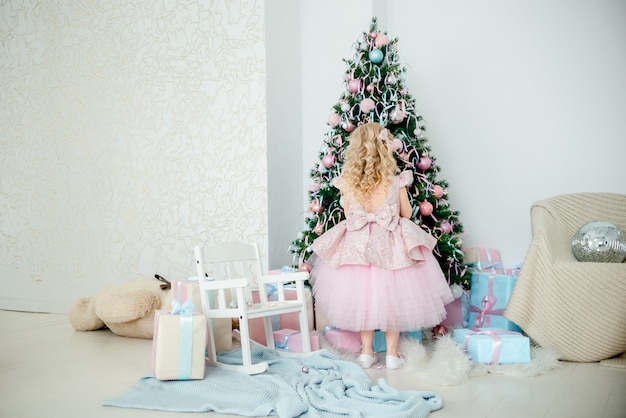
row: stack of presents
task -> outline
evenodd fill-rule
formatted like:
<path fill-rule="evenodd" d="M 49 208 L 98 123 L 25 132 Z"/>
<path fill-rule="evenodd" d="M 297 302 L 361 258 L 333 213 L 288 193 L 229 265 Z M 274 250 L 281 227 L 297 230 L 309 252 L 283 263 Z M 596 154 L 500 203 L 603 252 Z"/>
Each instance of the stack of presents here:
<path fill-rule="evenodd" d="M 474 362 L 492 364 L 525 363 L 530 362 L 530 342 L 528 337 L 522 335 L 522 331 L 516 324 L 505 318 L 503 314 L 517 280 L 520 267 L 504 269 L 499 250 L 479 247 L 464 250 L 464 261 L 472 273 L 470 289 L 462 292 L 461 296 L 446 306 L 447 316 L 442 325 L 451 329 L 453 338 L 467 353 Z M 318 314 L 316 318 L 318 329 L 322 329 L 323 335 L 330 344 L 337 348 L 356 353 L 360 352 L 360 340 L 359 333 L 342 330 L 324 324 L 324 319 Z M 383 331 L 375 331 L 374 352 L 382 352 L 386 350 Z M 421 329 L 403 334 L 404 336 L 422 341 Z"/>
<path fill-rule="evenodd" d="M 453 339 L 458 343 L 474 362 L 491 364 L 524 363 L 530 361 L 530 342 L 517 325 L 504 318 L 503 314 L 516 282 L 519 268 L 504 269 L 499 251 L 482 247 L 465 249 L 465 263 L 472 273 L 470 290 L 463 290 L 461 297 L 446 306 L 447 318 L 442 324 L 452 330 Z M 197 280 L 188 279 L 172 281 L 172 287 L 174 302 L 171 310 L 158 311 L 155 316 L 152 361 L 156 378 L 162 380 L 204 379 L 207 341 L 207 320 L 202 311 Z M 311 291 L 307 288 L 307 304 L 310 328 L 320 332 L 311 334 L 311 350 L 320 350 L 320 338 L 324 338 L 331 346 L 346 352 L 359 353 L 361 348 L 360 334 L 356 332 L 338 329 L 329 324 L 322 315 L 314 311 Z M 302 344 L 297 313 L 291 313 L 272 317 L 273 336 L 277 348 L 293 352 L 302 352 Z M 261 344 L 266 344 L 262 319 L 253 319 L 249 325 L 251 339 Z M 376 330 L 374 338 L 374 352 L 386 352 L 384 332 Z M 401 335 L 422 342 L 422 330 L 415 330 Z M 296 299 L 296 288 L 286 290 L 286 299 Z M 271 301 L 273 294 L 272 288 L 266 290 Z M 259 295 L 257 290 L 252 297 L 258 302 Z"/>
<path fill-rule="evenodd" d="M 461 297 L 447 306 L 448 316 L 444 324 L 453 327 L 453 338 L 467 353 L 474 362 L 492 364 L 526 363 L 530 362 L 530 341 L 516 324 L 507 319 L 503 315 L 518 277 L 520 267 L 504 269 L 500 253 L 497 249 L 479 247 L 464 250 L 464 261 L 472 273 L 469 293 L 465 291 Z"/>

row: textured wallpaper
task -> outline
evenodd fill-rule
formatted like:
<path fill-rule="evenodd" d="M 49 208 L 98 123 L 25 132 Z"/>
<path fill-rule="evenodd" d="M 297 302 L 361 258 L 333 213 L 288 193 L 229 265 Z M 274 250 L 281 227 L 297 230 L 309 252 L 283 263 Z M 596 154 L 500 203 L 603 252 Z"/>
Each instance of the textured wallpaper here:
<path fill-rule="evenodd" d="M 264 26 L 263 1 L 137 1 L 11 0 L 0 2 L 0 286 L 0 308 L 64 312 L 80 297 L 90 295 L 104 285 L 158 273 L 170 279 L 193 274 L 192 246 L 201 240 L 213 242 L 239 240 L 256 241 L 267 256 L 267 189 L 265 103 Z"/>

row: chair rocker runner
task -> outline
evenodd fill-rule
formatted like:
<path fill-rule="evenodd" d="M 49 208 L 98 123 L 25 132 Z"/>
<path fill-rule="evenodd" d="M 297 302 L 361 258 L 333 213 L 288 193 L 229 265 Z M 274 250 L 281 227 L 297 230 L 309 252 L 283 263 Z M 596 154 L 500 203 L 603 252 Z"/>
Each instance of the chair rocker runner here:
<path fill-rule="evenodd" d="M 270 316 L 297 312 L 301 332 L 303 353 L 311 352 L 307 310 L 305 301 L 304 282 L 308 277 L 308 272 L 291 272 L 280 274 L 261 276 L 261 262 L 256 245 L 241 243 L 227 243 L 204 248 L 196 246 L 194 251 L 203 312 L 208 317 L 209 331 L 208 363 L 217 367 L 234 370 L 250 374 L 262 373 L 268 369 L 267 362 L 252 363 L 251 343 L 259 344 L 250 340 L 249 325 L 248 319 L 262 318 L 268 348 L 276 350 Z M 232 334 L 241 341 L 242 364 L 229 364 L 217 361 L 213 321 L 220 318 L 239 318 L 239 331 Z M 295 282 L 296 300 L 285 300 L 284 284 Z M 269 285 L 276 288 L 277 301 L 270 301 L 265 290 Z M 252 290 L 258 288 L 260 303 L 252 303 Z"/>

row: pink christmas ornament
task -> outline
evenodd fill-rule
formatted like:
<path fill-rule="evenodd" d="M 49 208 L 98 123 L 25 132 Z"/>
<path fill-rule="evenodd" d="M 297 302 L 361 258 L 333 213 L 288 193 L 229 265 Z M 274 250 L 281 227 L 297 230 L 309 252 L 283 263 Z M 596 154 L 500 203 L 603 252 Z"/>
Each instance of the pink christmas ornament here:
<path fill-rule="evenodd" d="M 349 121 L 345 123 L 344 130 L 349 133 L 355 130 L 356 126 Z M 342 144 L 337 144 L 340 145 Z"/>
<path fill-rule="evenodd" d="M 367 113 L 371 111 L 375 108 L 375 103 L 371 98 L 367 98 L 360 102 L 361 111 L 365 113 Z"/>
<path fill-rule="evenodd" d="M 437 337 L 441 337 L 447 334 L 448 332 L 448 330 L 446 326 L 442 324 L 438 324 L 440 325 L 436 325 L 433 329 L 433 334 L 437 339 Z"/>
<path fill-rule="evenodd" d="M 381 48 L 383 46 L 387 45 L 389 41 L 388 37 L 384 34 L 378 34 L 378 35 L 375 39 L 375 45 L 377 48 Z"/>
<path fill-rule="evenodd" d="M 335 156 L 331 154 L 326 154 L 322 159 L 322 163 L 324 167 L 329 168 L 333 167 L 335 164 Z"/>
<path fill-rule="evenodd" d="M 329 116 L 328 120 L 328 124 L 333 127 L 334 127 L 338 126 L 340 122 L 340 118 L 339 114 L 335 113 L 331 113 Z"/>
<path fill-rule="evenodd" d="M 314 230 L 314 231 L 317 235 L 321 235 L 324 231 L 323 225 L 318 223 L 315 227 Z"/>
<path fill-rule="evenodd" d="M 393 150 L 397 152 L 398 151 L 402 150 L 404 146 L 403 142 L 397 138 L 394 138 L 392 144 Z"/>
<path fill-rule="evenodd" d="M 366 86 L 366 90 L 371 93 L 374 89 L 374 86 L 371 84 L 370 84 Z"/>
<path fill-rule="evenodd" d="M 440 225 L 441 228 L 443 233 L 448 234 L 452 231 L 452 225 L 447 221 L 442 221 Z"/>
<path fill-rule="evenodd" d="M 321 212 L 322 208 L 317 199 L 311 203 L 310 208 L 312 212 L 317 213 Z"/>
<path fill-rule="evenodd" d="M 425 156 L 424 156 L 422 157 L 421 157 L 417 165 L 417 166 L 419 169 L 424 171 L 430 168 L 432 163 L 432 161 L 429 157 Z"/>
<path fill-rule="evenodd" d="M 434 185 L 432 188 L 432 194 L 438 199 L 439 199 L 443 196 L 444 192 L 443 188 L 442 187 L 438 185 Z"/>
<path fill-rule="evenodd" d="M 309 263 L 305 261 L 301 263 L 300 263 L 298 267 L 298 271 L 302 271 L 309 272 L 311 271 L 311 267 Z"/>
<path fill-rule="evenodd" d="M 348 86 L 348 90 L 352 93 L 356 93 L 360 91 L 361 87 L 362 84 L 360 79 L 356 78 L 358 79 L 353 79 L 349 81 Z"/>
<path fill-rule="evenodd" d="M 370 32 L 370 37 L 374 39 L 378 37 L 376 36 L 380 35 L 376 32 Z"/>
<path fill-rule="evenodd" d="M 432 214 L 433 210 L 433 206 L 430 202 L 426 201 L 422 202 L 421 202 L 419 206 L 420 214 L 424 216 L 429 216 Z"/>

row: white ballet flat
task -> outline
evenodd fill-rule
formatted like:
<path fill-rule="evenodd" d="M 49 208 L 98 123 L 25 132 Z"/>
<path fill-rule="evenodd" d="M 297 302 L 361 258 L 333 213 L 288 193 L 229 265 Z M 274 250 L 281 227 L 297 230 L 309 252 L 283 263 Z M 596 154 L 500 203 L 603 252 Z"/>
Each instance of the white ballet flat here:
<path fill-rule="evenodd" d="M 377 357 L 368 355 L 366 354 L 360 354 L 358 358 L 358 362 L 361 367 L 365 369 L 369 368 L 377 362 Z"/>
<path fill-rule="evenodd" d="M 396 370 L 394 369 L 399 369 L 405 362 L 405 360 L 401 357 L 392 356 L 388 355 L 387 357 L 386 355 L 386 368 L 389 369 Z"/>

